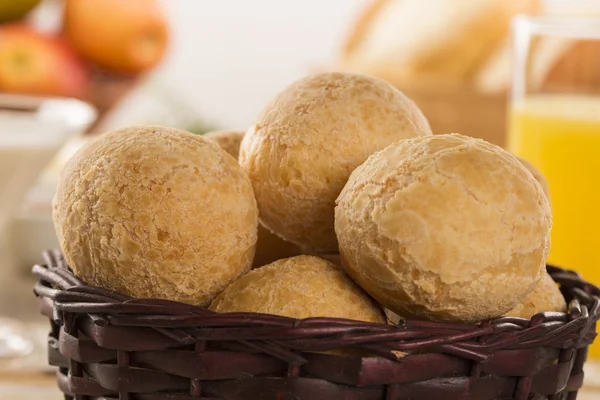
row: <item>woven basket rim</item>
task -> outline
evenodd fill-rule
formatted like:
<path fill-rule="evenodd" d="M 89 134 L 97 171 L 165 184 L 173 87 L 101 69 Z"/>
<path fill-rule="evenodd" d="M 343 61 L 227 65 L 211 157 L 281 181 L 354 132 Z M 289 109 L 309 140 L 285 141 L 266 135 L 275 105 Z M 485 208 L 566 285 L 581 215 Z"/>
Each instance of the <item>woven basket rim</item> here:
<path fill-rule="evenodd" d="M 326 317 L 309 318 L 300 320 L 277 315 L 253 313 L 217 313 L 197 306 L 159 299 L 137 299 L 104 289 L 86 285 L 72 273 L 61 253 L 57 251 L 44 252 L 45 265 L 34 265 L 33 272 L 39 280 L 34 289 L 36 295 L 51 300 L 54 306 L 54 319 L 57 324 L 62 324 L 61 314 L 66 313 L 91 315 L 95 326 L 154 328 L 158 330 L 183 330 L 194 327 L 194 338 L 211 341 L 232 340 L 283 340 L 290 348 L 301 351 L 325 351 L 349 347 L 361 349 L 392 360 L 398 359 L 398 352 L 433 349 L 474 360 L 482 360 L 494 351 L 547 345 L 561 347 L 577 342 L 579 347 L 587 346 L 595 337 L 595 323 L 600 317 L 600 289 L 592 284 L 583 280 L 578 273 L 549 265 L 548 272 L 562 287 L 570 300 L 568 312 L 547 312 L 538 314 L 529 319 L 514 317 L 502 317 L 475 324 L 455 322 L 438 322 L 406 319 L 398 326 Z"/>

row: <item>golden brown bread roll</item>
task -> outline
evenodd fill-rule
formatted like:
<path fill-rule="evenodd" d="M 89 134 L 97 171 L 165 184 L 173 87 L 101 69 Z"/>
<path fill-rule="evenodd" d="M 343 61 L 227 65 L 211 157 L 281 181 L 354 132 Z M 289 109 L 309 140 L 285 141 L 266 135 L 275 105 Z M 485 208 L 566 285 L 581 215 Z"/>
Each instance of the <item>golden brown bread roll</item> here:
<path fill-rule="evenodd" d="M 333 317 L 380 323 L 384 323 L 385 319 L 382 311 L 376 303 L 338 267 L 318 257 L 302 255 L 277 261 L 268 265 L 252 270 L 232 284 L 214 300 L 210 307 L 211 310 L 222 313 L 229 312 L 252 312 L 274 314 L 300 319 L 312 317 Z"/>
<path fill-rule="evenodd" d="M 337 242 L 333 225 L 335 199 L 343 187 L 352 171 L 374 152 L 399 139 L 432 134 L 427 121 L 413 102 L 388 83 L 378 79 L 354 74 L 326 73 L 307 77 L 295 82 L 281 92 L 267 105 L 243 139 L 240 154 L 240 163 L 250 176 L 259 207 L 261 222 L 269 229 L 285 239 L 309 251 L 322 252 L 337 252 Z"/>
<path fill-rule="evenodd" d="M 335 254 L 331 253 L 332 254 L 319 254 L 318 256 L 328 261 L 337 266 L 342 267 L 342 264 L 341 257 L 339 254 Z"/>
<path fill-rule="evenodd" d="M 239 151 L 240 145 L 244 135 L 244 132 L 232 130 L 222 130 L 216 131 L 209 132 L 203 135 L 204 137 L 212 140 L 216 142 L 224 150 L 232 156 L 237 160 L 239 156 Z"/>
<path fill-rule="evenodd" d="M 229 284 L 250 269 L 256 245 L 258 212 L 250 181 L 235 160 L 213 142 L 197 135 L 171 128 L 150 126 L 126 128 L 101 135 L 88 143 L 67 162 L 60 176 L 53 206 L 53 217 L 58 238 L 66 259 L 77 275 L 89 284 L 117 291 L 135 297 L 161 298 L 205 306 Z"/>
<path fill-rule="evenodd" d="M 477 322 L 502 315 L 514 307 L 531 291 L 543 274 L 548 253 L 551 214 L 548 202 L 540 186 L 520 162 L 505 150 L 481 140 L 454 134 L 422 137 L 399 141 L 374 154 L 353 172 L 337 201 L 335 223 L 343 264 L 350 276 L 385 307 L 402 316 L 430 319 Z"/>
<path fill-rule="evenodd" d="M 544 272 L 543 277 L 530 294 L 513 309 L 505 315 L 509 316 L 525 318 L 529 319 L 536 314 L 542 312 L 548 312 L 552 311 L 563 312 L 567 311 L 567 305 L 565 300 L 557 285 L 546 271 Z"/>

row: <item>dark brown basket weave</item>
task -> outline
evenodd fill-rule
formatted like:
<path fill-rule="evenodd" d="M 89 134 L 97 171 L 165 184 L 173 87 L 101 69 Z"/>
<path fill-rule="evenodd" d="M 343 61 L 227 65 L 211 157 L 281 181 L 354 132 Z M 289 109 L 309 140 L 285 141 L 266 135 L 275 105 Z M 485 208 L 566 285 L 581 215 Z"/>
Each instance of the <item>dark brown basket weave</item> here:
<path fill-rule="evenodd" d="M 575 399 L 583 380 L 583 368 L 588 348 L 595 336 L 595 327 L 600 311 L 600 289 L 580 279 L 576 273 L 549 266 L 548 270 L 569 302 L 569 313 L 540 313 L 529 320 L 505 317 L 475 325 L 407 320 L 399 327 L 328 318 L 297 320 L 277 316 L 242 313 L 219 315 L 202 308 L 161 300 L 135 299 L 84 284 L 71 273 L 59 253 L 45 253 L 46 265 L 33 267 L 40 280 L 34 291 L 40 299 L 42 313 L 50 318 L 52 327 L 49 339 L 49 363 L 58 367 L 58 384 L 67 399 L 173 400 L 261 399 L 320 400 L 440 399 L 444 400 L 541 399 Z M 344 356 L 324 353 L 339 348 L 353 349 Z"/>

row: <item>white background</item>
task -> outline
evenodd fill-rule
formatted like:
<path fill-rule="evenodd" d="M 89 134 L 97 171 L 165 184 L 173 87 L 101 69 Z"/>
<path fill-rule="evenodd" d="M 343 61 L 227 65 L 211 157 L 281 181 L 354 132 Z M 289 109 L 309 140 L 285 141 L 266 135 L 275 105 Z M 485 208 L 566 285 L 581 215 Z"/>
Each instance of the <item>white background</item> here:
<path fill-rule="evenodd" d="M 172 37 L 168 56 L 149 82 L 135 92 L 111 118 L 105 129 L 136 123 L 171 122 L 166 114 L 180 112 L 178 103 L 184 101 L 194 113 L 221 127 L 244 129 L 251 123 L 258 112 L 273 95 L 295 79 L 329 64 L 339 53 L 339 48 L 367 0 L 161 0 L 171 25 Z"/>

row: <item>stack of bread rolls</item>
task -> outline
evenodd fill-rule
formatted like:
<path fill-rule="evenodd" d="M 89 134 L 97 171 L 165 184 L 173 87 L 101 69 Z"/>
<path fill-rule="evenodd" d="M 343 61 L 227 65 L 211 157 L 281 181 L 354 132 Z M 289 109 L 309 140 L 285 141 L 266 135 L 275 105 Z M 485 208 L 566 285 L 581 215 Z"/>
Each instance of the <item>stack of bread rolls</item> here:
<path fill-rule="evenodd" d="M 62 249 L 75 274 L 88 283 L 137 297 L 161 298 L 207 307 L 216 312 L 252 312 L 276 314 L 294 318 L 337 317 L 384 324 L 387 319 L 413 318 L 443 321 L 477 322 L 506 315 L 528 318 L 540 311 L 565 311 L 564 298 L 545 270 L 551 224 L 550 206 L 543 187 L 527 165 L 496 145 L 458 134 L 433 135 L 426 117 L 407 96 L 382 79 L 347 73 L 324 73 L 300 79 L 283 90 L 267 105 L 247 132 L 213 132 L 204 137 L 174 129 L 155 126 L 126 128 L 101 135 L 86 145 L 68 162 L 61 175 L 52 211 Z"/>

